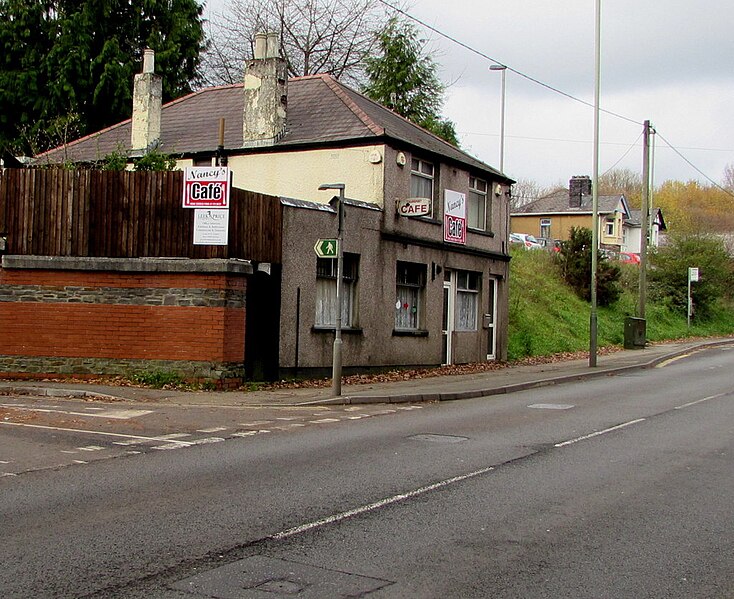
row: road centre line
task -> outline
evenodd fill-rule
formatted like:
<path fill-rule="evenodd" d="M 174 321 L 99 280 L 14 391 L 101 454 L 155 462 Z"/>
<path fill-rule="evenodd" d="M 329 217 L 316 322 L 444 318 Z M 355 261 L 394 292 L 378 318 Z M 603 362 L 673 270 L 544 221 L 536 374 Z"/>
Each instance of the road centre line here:
<path fill-rule="evenodd" d="M 706 397 L 698 400 L 692 401 L 674 408 L 676 410 L 678 410 L 693 406 L 694 405 L 705 402 L 710 400 L 720 398 L 730 393 L 728 392 L 725 392 Z"/>
<path fill-rule="evenodd" d="M 585 440 L 611 432 L 645 421 L 645 418 L 640 418 L 635 420 L 589 434 L 555 444 L 554 447 L 558 448 L 570 445 Z"/>
<path fill-rule="evenodd" d="M 364 514 L 406 499 L 422 495 L 428 492 L 489 473 L 494 470 L 495 466 L 490 466 L 472 472 L 447 479 L 404 493 L 400 494 L 330 516 L 301 525 L 284 530 L 268 537 L 274 540 L 281 540 L 330 524 L 341 521 L 354 516 Z"/>
<path fill-rule="evenodd" d="M 97 435 L 129 439 L 136 439 L 146 441 L 164 442 L 187 447 L 196 444 L 193 442 L 157 437 L 151 437 L 136 435 L 129 435 L 125 434 L 100 431 L 93 431 L 81 429 L 66 428 L 49 426 L 10 422 L 6 421 L 0 421 L 0 425 L 4 425 L 49 430 L 53 430 L 63 432 L 68 432 Z"/>

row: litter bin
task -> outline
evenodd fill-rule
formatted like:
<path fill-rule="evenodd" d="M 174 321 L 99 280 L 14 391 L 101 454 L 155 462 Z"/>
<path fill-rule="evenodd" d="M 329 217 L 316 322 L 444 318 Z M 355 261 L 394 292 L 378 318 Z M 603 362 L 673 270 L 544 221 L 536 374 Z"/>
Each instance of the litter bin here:
<path fill-rule="evenodd" d="M 624 349 L 644 349 L 646 342 L 646 320 L 641 318 L 631 317 L 626 317 L 624 325 Z"/>

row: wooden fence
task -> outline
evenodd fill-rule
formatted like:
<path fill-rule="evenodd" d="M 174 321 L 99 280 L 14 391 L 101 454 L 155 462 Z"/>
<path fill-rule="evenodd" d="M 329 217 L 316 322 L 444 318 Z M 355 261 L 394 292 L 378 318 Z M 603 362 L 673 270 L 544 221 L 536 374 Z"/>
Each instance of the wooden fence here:
<path fill-rule="evenodd" d="M 7 236 L 7 254 L 88 257 L 131 257 L 239 258 L 280 264 L 282 255 L 282 208 L 278 198 L 232 188 L 229 215 L 229 237 L 227 246 L 193 245 L 194 210 L 182 208 L 183 172 L 126 172 L 50 169 L 6 169 L 0 173 L 0 235 Z"/>

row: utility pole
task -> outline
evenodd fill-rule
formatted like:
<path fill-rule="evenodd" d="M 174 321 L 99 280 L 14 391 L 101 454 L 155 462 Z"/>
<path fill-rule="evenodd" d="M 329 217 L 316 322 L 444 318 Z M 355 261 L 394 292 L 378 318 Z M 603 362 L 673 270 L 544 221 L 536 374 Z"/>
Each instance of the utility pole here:
<path fill-rule="evenodd" d="M 590 328 L 589 367 L 597 367 L 597 276 L 599 236 L 598 213 L 599 149 L 600 88 L 600 77 L 601 53 L 600 49 L 601 17 L 601 0 L 596 0 L 595 41 L 595 73 L 594 106 L 594 140 L 593 163 L 592 202 L 592 239 L 591 272 L 591 286 L 590 293 L 591 297 Z"/>
<path fill-rule="evenodd" d="M 643 142 L 642 189 L 641 222 L 640 258 L 639 281 L 639 294 L 638 317 L 645 320 L 646 300 L 646 278 L 647 256 L 647 240 L 649 227 L 648 225 L 650 186 L 650 136 L 652 129 L 649 120 L 644 121 Z"/>

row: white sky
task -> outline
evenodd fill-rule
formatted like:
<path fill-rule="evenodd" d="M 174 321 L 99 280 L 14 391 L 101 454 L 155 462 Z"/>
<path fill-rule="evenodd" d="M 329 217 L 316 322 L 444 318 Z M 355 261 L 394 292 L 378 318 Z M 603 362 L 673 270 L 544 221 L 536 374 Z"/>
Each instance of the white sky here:
<path fill-rule="evenodd" d="M 734 164 L 734 4 L 727 0 L 602 0 L 601 55 L 601 108 L 631 119 L 634 123 L 602 113 L 600 121 L 600 174 L 615 166 L 642 172 L 642 122 L 648 118 L 660 134 L 706 175 L 720 184 L 726 164 Z M 594 66 L 595 0 L 455 0 L 415 0 L 408 13 L 503 64 L 594 105 Z M 593 108 L 563 97 L 508 71 L 506 77 L 505 171 L 510 177 L 534 180 L 544 186 L 567 182 L 572 175 L 593 174 Z M 492 63 L 428 31 L 436 50 L 435 57 L 442 65 L 442 79 L 450 84 L 443 113 L 456 123 L 463 148 L 494 167 L 499 165 L 500 99 L 501 72 L 489 72 Z M 654 184 L 670 179 L 707 181 L 658 137 L 655 143 Z"/>
<path fill-rule="evenodd" d="M 655 142 L 654 181 L 695 179 L 707 184 L 706 179 L 668 147 L 661 135 L 709 178 L 720 184 L 726 164 L 734 164 L 734 4 L 727 0 L 602 0 L 601 79 L 601 107 L 635 121 L 631 122 L 602 113 L 600 124 L 600 174 L 613 167 L 642 171 L 642 122 L 648 118 L 660 134 Z M 594 32 L 596 0 L 411 0 L 408 13 L 476 50 L 524 74 L 594 105 Z M 544 187 L 567 182 L 572 175 L 592 175 L 593 108 L 559 95 L 508 70 L 506 77 L 505 174 L 516 179 L 531 179 Z M 501 73 L 488 70 L 491 62 L 427 30 L 442 79 L 448 86 L 443 115 L 455 122 L 463 149 L 494 167 L 499 167 L 500 95 Z M 215 12 L 227 0 L 209 0 Z"/>

